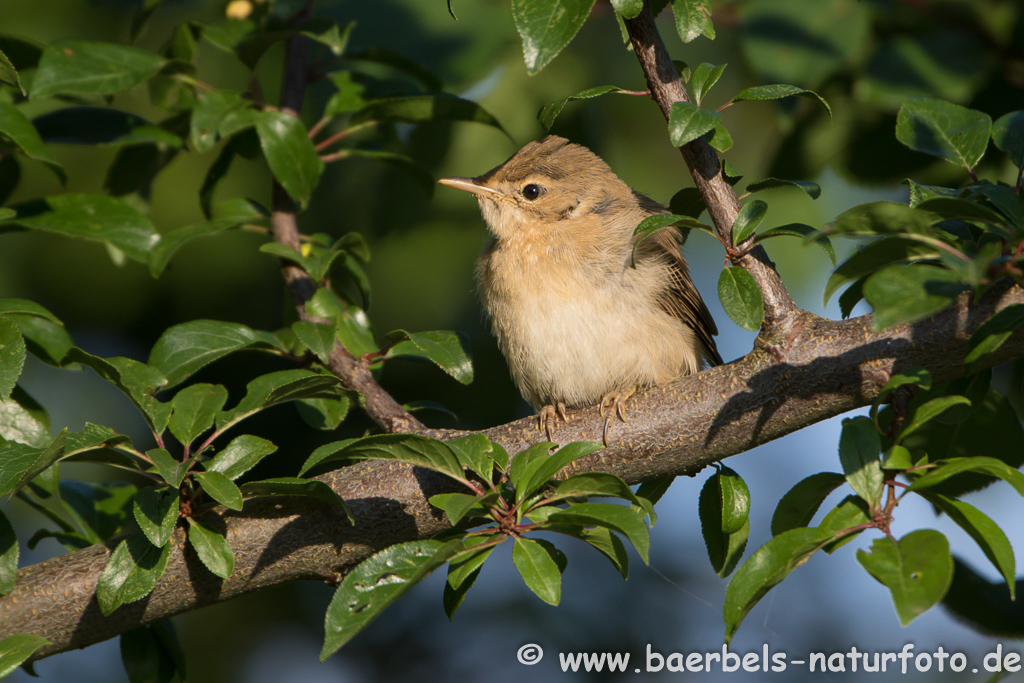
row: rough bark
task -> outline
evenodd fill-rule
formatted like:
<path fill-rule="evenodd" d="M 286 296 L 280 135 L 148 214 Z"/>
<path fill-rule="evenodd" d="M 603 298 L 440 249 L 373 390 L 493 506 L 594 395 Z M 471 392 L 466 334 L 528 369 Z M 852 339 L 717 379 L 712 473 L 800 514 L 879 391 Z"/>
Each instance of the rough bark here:
<path fill-rule="evenodd" d="M 956 306 L 927 320 L 882 331 L 873 331 L 870 316 L 836 323 L 801 311 L 789 317 L 781 345 L 761 346 L 739 360 L 644 392 L 630 400 L 627 423 L 614 424 L 610 446 L 574 463 L 574 471 L 597 470 L 615 473 L 631 483 L 663 475 L 693 474 L 710 463 L 869 403 L 893 371 L 919 366 L 927 368 L 938 383 L 962 375 L 967 341 L 974 330 L 996 311 L 1012 303 L 1024 303 L 1024 291 L 1016 287 L 974 305 L 965 295 Z M 103 617 L 93 594 L 112 544 L 96 546 L 20 569 L 16 590 L 0 600 L 0 638 L 27 630 L 47 637 L 52 644 L 38 651 L 37 658 L 98 642 L 148 622 L 215 603 L 266 586 L 302 579 L 330 580 L 379 549 L 395 543 L 433 536 L 447 525 L 426 497 L 457 486 L 439 475 L 388 462 L 364 462 L 322 476 L 352 506 L 357 520 L 353 528 L 339 512 L 301 498 L 249 502 L 242 512 L 216 511 L 205 520 L 224 527 L 236 557 L 235 574 L 227 580 L 216 579 L 184 545 L 181 530 L 165 575 L 151 596 Z M 600 440 L 604 423 L 594 407 L 570 412 L 570 422 L 555 430 L 556 441 Z M 534 418 L 527 418 L 484 432 L 512 452 L 542 438 Z M 993 365 L 1024 357 L 1024 334 L 1016 332 L 990 360 Z"/>

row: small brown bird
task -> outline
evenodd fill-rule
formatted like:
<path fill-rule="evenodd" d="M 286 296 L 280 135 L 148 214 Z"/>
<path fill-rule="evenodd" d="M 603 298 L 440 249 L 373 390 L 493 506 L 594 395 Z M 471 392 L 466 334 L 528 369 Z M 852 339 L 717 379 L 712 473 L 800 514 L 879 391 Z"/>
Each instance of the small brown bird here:
<path fill-rule="evenodd" d="M 601 402 L 601 415 L 610 407 L 605 424 L 605 442 L 614 414 L 624 419 L 624 403 L 638 388 L 662 383 L 722 362 L 715 343 L 716 325 L 693 284 L 678 242 L 680 236 L 676 228 L 665 228 L 646 237 L 637 245 L 633 267 L 634 230 L 646 216 L 668 212 L 663 206 L 629 188 L 602 159 L 588 149 L 560 137 L 550 136 L 525 146 L 503 164 L 476 178 L 444 177 L 439 183 L 475 194 L 492 237 L 477 261 L 476 276 L 483 303 L 513 378 L 522 395 L 539 411 L 540 428 L 549 434 L 557 416 L 566 421 L 565 408 Z"/>

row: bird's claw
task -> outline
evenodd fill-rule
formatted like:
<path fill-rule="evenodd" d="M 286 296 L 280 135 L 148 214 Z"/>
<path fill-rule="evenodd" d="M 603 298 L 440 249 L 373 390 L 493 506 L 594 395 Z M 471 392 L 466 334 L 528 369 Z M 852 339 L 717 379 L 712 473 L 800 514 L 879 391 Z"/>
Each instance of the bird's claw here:
<path fill-rule="evenodd" d="M 565 423 L 569 422 L 566 412 L 566 406 L 562 401 L 555 404 L 549 404 L 542 407 L 538 413 L 539 430 L 545 432 L 549 441 L 553 441 L 552 428 L 559 418 Z"/>
<path fill-rule="evenodd" d="M 635 392 L 636 388 L 633 389 L 616 391 L 605 395 L 602 399 L 599 408 L 600 416 L 605 419 L 602 438 L 603 443 L 606 447 L 610 444 L 608 439 L 610 428 L 616 416 L 623 422 L 626 422 L 625 411 L 625 405 L 628 400 Z M 606 416 L 606 408 L 609 409 Z"/>

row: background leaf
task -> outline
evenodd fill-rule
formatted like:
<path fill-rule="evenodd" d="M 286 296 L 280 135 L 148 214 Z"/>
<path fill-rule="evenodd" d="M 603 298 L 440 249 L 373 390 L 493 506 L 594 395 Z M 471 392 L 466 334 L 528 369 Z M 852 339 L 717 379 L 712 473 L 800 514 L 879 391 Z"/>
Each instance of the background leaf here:
<path fill-rule="evenodd" d="M 764 318 L 763 298 L 759 287 L 754 279 L 747 271 L 740 267 L 726 267 L 721 273 L 718 284 L 718 291 L 720 300 L 724 309 L 731 319 L 741 328 L 754 331 L 759 329 Z"/>
<path fill-rule="evenodd" d="M 588 17 L 594 4 L 594 0 L 512 0 L 512 13 L 516 28 L 522 40 L 524 60 L 529 74 L 534 75 L 544 68 L 574 37 Z"/>
<path fill-rule="evenodd" d="M 992 120 L 987 114 L 937 99 L 916 97 L 909 100 L 901 106 L 897 117 L 896 136 L 899 141 L 914 150 L 935 156 L 968 168 L 973 168 L 981 159 L 987 147 L 992 128 Z"/>

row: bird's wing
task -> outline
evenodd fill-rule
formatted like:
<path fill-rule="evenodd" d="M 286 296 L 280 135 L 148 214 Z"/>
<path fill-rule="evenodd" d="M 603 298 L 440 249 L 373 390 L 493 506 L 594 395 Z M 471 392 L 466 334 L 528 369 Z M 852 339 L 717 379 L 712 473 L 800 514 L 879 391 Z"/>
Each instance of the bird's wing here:
<path fill-rule="evenodd" d="M 713 336 L 718 333 L 716 324 L 692 281 L 687 263 L 681 254 L 678 231 L 674 228 L 666 228 L 648 236 L 637 246 L 637 259 L 646 256 L 665 258 L 670 267 L 670 280 L 661 297 L 659 303 L 666 312 L 680 319 L 693 330 L 707 351 L 706 358 L 710 365 L 720 365 L 724 362 L 718 351 Z"/>

